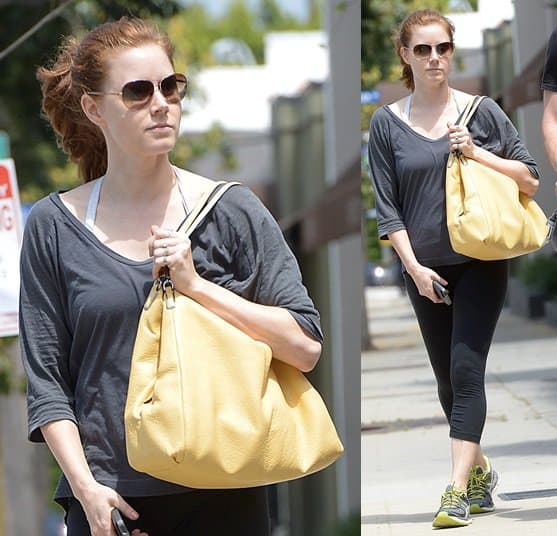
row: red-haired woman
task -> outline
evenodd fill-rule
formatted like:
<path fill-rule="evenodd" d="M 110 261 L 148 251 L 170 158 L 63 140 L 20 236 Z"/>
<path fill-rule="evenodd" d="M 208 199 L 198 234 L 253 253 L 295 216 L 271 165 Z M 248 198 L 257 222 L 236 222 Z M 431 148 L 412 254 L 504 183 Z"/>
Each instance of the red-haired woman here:
<path fill-rule="evenodd" d="M 266 489 L 222 490 L 191 490 L 133 471 L 126 458 L 123 417 L 133 343 L 139 315 L 152 281 L 163 265 L 169 269 L 175 287 L 248 334 L 272 347 L 274 357 L 308 372 L 320 356 L 322 336 L 317 313 L 301 281 L 298 266 L 277 225 L 260 201 L 244 186 L 230 188 L 188 241 L 176 231 L 210 180 L 172 166 L 168 156 L 178 136 L 186 77 L 174 71 L 172 43 L 155 26 L 137 19 L 124 18 L 92 29 L 81 41 L 67 39 L 51 67 L 37 70 L 43 96 L 43 108 L 64 150 L 77 165 L 85 183 L 69 192 L 52 194 L 35 205 L 26 225 L 21 262 L 21 346 L 28 382 L 29 437 L 33 441 L 46 441 L 64 473 L 54 497 L 65 507 L 69 536 L 112 535 L 111 510 L 120 509 L 134 535 L 221 534 L 270 534 Z"/>
<path fill-rule="evenodd" d="M 470 514 L 491 511 L 494 507 L 491 494 L 497 482 L 497 475 L 482 452 L 480 442 L 486 416 L 485 377 L 486 359 L 505 296 L 508 270 L 506 261 L 485 262 L 468 258 L 455 252 L 450 245 L 446 221 L 445 194 L 445 170 L 449 152 L 458 149 L 467 157 L 474 159 L 513 178 L 521 191 L 531 196 L 537 190 L 538 174 L 536 164 L 519 139 L 515 128 L 494 101 L 488 98 L 483 100 L 466 129 L 453 125 L 472 96 L 450 87 L 449 76 L 454 49 L 454 27 L 451 21 L 434 10 L 420 10 L 409 15 L 402 23 L 394 42 L 402 65 L 402 80 L 411 95 L 375 111 L 370 128 L 369 155 L 376 197 L 379 235 L 390 239 L 404 266 L 404 276 L 409 296 L 417 317 L 437 383 L 439 398 L 450 427 L 452 472 L 433 523 L 437 528 L 470 524 Z M 434 291 L 434 281 L 447 287 L 453 305 L 446 306 Z"/>

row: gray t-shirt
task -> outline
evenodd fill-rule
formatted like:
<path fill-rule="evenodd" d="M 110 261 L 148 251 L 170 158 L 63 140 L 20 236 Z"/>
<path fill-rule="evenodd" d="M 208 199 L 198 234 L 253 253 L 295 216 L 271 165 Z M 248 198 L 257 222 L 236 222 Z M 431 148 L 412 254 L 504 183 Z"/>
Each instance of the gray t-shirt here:
<path fill-rule="evenodd" d="M 152 260 L 136 261 L 123 257 L 100 242 L 64 205 L 56 192 L 33 206 L 26 225 L 21 256 L 20 329 L 22 358 L 27 376 L 28 432 L 31 441 L 44 441 L 39 427 L 54 420 L 69 419 L 77 424 L 88 463 L 96 480 L 115 489 L 124 496 L 146 496 L 183 492 L 186 488 L 158 480 L 132 469 L 127 462 L 123 419 L 132 350 L 141 309 L 152 284 Z M 194 262 L 199 275 L 254 302 L 286 308 L 303 329 L 319 341 L 323 339 L 318 314 L 303 284 L 296 259 L 288 247 L 276 222 L 256 196 L 246 187 L 234 186 L 226 193 L 191 236 Z M 56 493 L 57 500 L 72 496 L 67 480 L 62 477 Z"/>
<path fill-rule="evenodd" d="M 386 106 L 382 106 L 374 113 L 371 120 L 368 150 L 376 201 L 378 231 L 380 238 L 386 238 L 387 234 L 406 229 L 418 262 L 427 266 L 437 266 L 463 263 L 471 259 L 454 251 L 450 244 L 446 219 L 445 188 L 445 174 L 449 151 L 448 135 L 435 139 L 427 138 L 414 130 Z M 475 144 L 503 158 L 522 161 L 535 177 L 540 178 L 537 165 L 519 138 L 515 127 L 496 103 L 491 98 L 484 98 L 467 126 Z"/>

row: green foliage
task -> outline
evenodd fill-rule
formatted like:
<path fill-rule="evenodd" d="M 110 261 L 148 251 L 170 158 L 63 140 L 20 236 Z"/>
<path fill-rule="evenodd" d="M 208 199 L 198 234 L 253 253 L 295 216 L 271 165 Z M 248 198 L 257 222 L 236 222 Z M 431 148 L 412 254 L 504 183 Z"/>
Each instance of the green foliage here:
<path fill-rule="evenodd" d="M 313 30 L 322 27 L 319 15 L 320 11 L 312 5 L 311 16 L 307 22 L 300 21 L 294 17 L 283 12 L 277 0 L 262 0 L 258 8 L 254 10 L 249 7 L 245 0 L 234 0 L 220 18 L 211 18 L 201 3 L 196 3 L 176 14 L 167 21 L 166 28 L 177 50 L 177 64 L 187 68 L 205 66 L 213 64 L 213 59 L 210 53 L 210 47 L 213 42 L 222 37 L 234 38 L 245 42 L 254 54 L 257 63 L 261 64 L 264 60 L 264 37 L 266 33 L 273 31 L 292 31 Z"/>
<path fill-rule="evenodd" d="M 7 351 L 10 346 L 14 344 L 16 337 L 5 337 L 0 339 L 0 395 L 8 394 L 15 388 L 20 388 L 21 381 L 14 376 L 13 365 Z"/>
<path fill-rule="evenodd" d="M 524 282 L 528 288 L 537 293 L 542 294 L 550 298 L 557 297 L 557 254 L 541 254 L 530 256 L 521 262 L 518 271 L 518 278 Z"/>

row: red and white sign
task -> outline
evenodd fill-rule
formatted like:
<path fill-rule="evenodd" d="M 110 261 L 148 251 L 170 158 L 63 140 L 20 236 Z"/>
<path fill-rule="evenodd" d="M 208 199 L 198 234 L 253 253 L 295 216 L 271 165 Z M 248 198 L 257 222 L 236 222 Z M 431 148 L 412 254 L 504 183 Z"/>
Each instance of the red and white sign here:
<path fill-rule="evenodd" d="M 0 337 L 18 335 L 18 321 L 19 277 L 19 261 L 22 233 L 21 207 L 19 198 L 15 167 L 12 159 L 2 159 L 0 163 Z"/>

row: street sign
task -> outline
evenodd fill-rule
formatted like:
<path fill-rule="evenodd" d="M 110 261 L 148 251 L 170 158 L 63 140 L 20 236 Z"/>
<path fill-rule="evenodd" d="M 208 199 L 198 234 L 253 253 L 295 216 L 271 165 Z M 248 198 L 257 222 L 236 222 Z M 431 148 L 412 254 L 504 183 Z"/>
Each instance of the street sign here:
<path fill-rule="evenodd" d="M 19 260 L 22 232 L 21 209 L 14 163 L 12 159 L 1 159 L 0 164 L 0 337 L 18 335 L 19 265 Z"/>
<path fill-rule="evenodd" d="M 378 104 L 380 101 L 382 95 L 380 90 L 374 89 L 376 90 L 365 90 L 361 91 L 361 105 L 370 104 Z"/>

